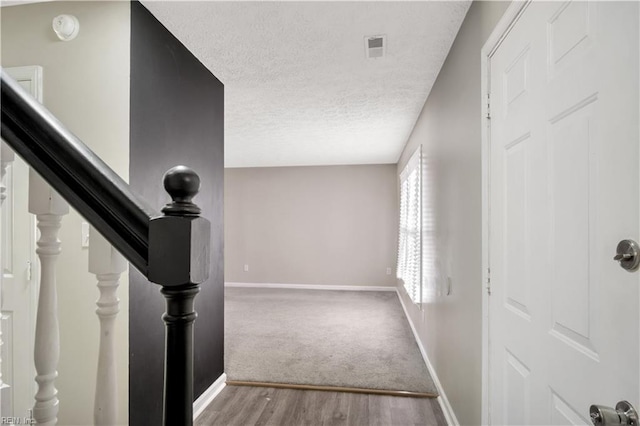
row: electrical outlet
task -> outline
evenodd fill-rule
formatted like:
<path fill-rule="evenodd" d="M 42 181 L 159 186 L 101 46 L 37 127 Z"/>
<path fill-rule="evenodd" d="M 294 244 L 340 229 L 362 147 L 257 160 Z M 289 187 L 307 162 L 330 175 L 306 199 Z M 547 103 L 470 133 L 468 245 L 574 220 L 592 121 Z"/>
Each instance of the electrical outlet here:
<path fill-rule="evenodd" d="M 392 271 L 392 268 L 391 267 L 387 267 L 386 269 L 386 273 L 387 275 L 391 275 Z"/>
<path fill-rule="evenodd" d="M 246 264 L 244 266 L 244 272 L 248 272 L 249 270 L 249 266 L 250 265 Z"/>

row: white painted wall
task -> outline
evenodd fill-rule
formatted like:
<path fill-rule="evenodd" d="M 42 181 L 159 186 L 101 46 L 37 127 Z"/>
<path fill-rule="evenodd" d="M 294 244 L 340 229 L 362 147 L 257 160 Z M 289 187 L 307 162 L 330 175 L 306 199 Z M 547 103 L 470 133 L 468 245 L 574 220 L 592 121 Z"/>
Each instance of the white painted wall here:
<path fill-rule="evenodd" d="M 128 179 L 129 130 L 130 8 L 129 2 L 53 2 L 1 8 L 1 66 L 41 65 L 44 70 L 44 104 L 123 178 Z M 61 354 L 57 384 L 60 402 L 59 425 L 85 425 L 93 423 L 93 403 L 98 352 L 99 324 L 95 311 L 98 294 L 95 277 L 87 272 L 87 249 L 81 249 L 81 217 L 73 210 L 63 221 L 61 236 L 63 250 L 59 263 L 58 283 L 61 336 Z M 119 403 L 120 411 L 118 424 L 128 423 L 128 291 L 127 274 L 123 274 L 124 279 L 119 290 L 121 306 L 117 328 L 117 350 Z M 80 20 L 80 32 L 77 38 L 70 42 L 59 41 L 51 29 L 52 18 L 62 13 L 74 14 Z"/>
<path fill-rule="evenodd" d="M 457 418 L 461 424 L 481 424 L 482 291 L 481 248 L 481 115 L 480 54 L 482 46 L 508 5 L 508 2 L 479 1 L 472 4 L 399 161 L 398 174 L 420 143 L 430 171 L 427 175 L 431 178 L 431 198 L 437 236 L 432 245 L 444 276 L 450 279 L 453 292 L 447 297 L 445 291 L 421 309 L 411 303 L 403 288 L 399 291 L 409 308 L 409 316 L 414 324 Z"/>
<path fill-rule="evenodd" d="M 225 170 L 225 282 L 368 286 L 395 286 L 396 245 L 397 235 L 397 181 L 395 165 L 360 165 L 354 166 L 280 167 L 268 168 L 233 168 Z M 386 267 L 391 267 L 391 274 L 387 275 Z M 244 264 L 249 265 L 249 271 L 244 271 Z"/>

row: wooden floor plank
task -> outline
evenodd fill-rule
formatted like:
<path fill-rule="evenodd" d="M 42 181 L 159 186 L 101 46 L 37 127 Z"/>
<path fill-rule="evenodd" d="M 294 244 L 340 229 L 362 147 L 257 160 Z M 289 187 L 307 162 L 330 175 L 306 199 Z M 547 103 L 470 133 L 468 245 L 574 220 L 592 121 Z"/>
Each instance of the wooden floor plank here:
<path fill-rule="evenodd" d="M 197 426 L 255 426 L 259 425 L 296 426 L 302 425 L 353 426 L 371 425 L 376 426 L 417 425 L 446 426 L 444 416 L 436 399 L 359 394 L 355 393 L 260 387 L 239 386 L 227 385 L 195 422 Z"/>
<path fill-rule="evenodd" d="M 446 425 L 447 423 L 446 419 L 440 405 L 439 400 L 440 399 L 431 399 L 430 402 L 432 407 L 432 411 L 434 414 L 436 421 L 437 425 L 438 424 Z"/>
<path fill-rule="evenodd" d="M 257 419 L 255 424 L 260 426 L 267 425 L 275 425 L 278 423 L 271 420 L 274 418 L 281 418 L 286 412 L 287 408 L 286 403 L 287 402 L 284 398 L 278 397 L 279 389 L 271 389 L 265 388 L 265 393 L 263 396 L 267 402 L 265 408 Z"/>
<path fill-rule="evenodd" d="M 400 403 L 395 398 L 392 402 L 392 424 L 415 425 L 435 425 L 437 422 L 431 403 L 427 404 L 421 403 L 414 399 Z"/>
<path fill-rule="evenodd" d="M 347 419 L 348 417 L 348 424 L 366 425 L 370 423 L 369 410 L 369 400 L 368 395 L 357 393 L 352 393 L 347 396 L 347 400 L 349 401 Z"/>
<path fill-rule="evenodd" d="M 216 411 L 220 412 L 212 424 L 231 425 L 255 425 L 258 419 L 270 402 L 267 398 L 268 390 L 264 388 L 251 388 L 246 393 L 242 392 L 236 392 L 236 396 L 224 407 L 219 407 Z"/>
<path fill-rule="evenodd" d="M 369 424 L 373 426 L 384 426 L 391 425 L 391 400 L 394 397 L 383 397 L 371 395 L 370 394 L 369 399 L 370 420 Z"/>
<path fill-rule="evenodd" d="M 318 402 L 319 410 L 316 416 L 316 421 L 320 421 L 321 419 L 332 418 L 336 416 L 336 412 L 335 408 L 337 403 L 338 394 L 334 392 L 310 391 L 309 393 L 313 393 Z"/>

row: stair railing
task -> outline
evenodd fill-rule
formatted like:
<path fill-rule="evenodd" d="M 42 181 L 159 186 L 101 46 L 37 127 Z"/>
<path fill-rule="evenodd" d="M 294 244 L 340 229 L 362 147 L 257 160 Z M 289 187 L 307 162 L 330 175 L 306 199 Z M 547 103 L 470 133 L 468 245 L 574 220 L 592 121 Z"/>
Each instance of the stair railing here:
<path fill-rule="evenodd" d="M 162 214 L 158 214 L 136 195 L 122 179 L 48 111 L 0 68 L 1 90 L 1 138 L 37 173 L 31 173 L 30 184 L 34 197 L 29 210 L 36 215 L 41 233 L 37 251 L 43 268 L 36 327 L 35 358 L 38 387 L 33 414 L 37 424 L 56 425 L 58 408 L 57 392 L 54 385 L 59 349 L 56 302 L 55 259 L 60 250 L 57 234 L 62 216 L 69 211 L 64 199 L 91 223 L 104 240 L 92 236 L 89 271 L 97 276 L 100 293 L 97 312 L 101 328 L 100 351 L 94 420 L 97 425 L 114 424 L 116 409 L 113 322 L 118 311 L 117 287 L 120 275 L 127 267 L 118 252 L 152 282 L 159 284 L 166 301 L 166 312 L 163 318 L 166 326 L 163 404 L 163 425 L 193 425 L 193 323 L 196 317 L 194 302 L 200 284 L 208 279 L 210 256 L 209 242 L 210 222 L 200 216 L 200 209 L 191 201 L 200 188 L 200 179 L 195 172 L 185 166 L 176 166 L 164 174 L 164 186 L 173 201 L 162 208 Z"/>

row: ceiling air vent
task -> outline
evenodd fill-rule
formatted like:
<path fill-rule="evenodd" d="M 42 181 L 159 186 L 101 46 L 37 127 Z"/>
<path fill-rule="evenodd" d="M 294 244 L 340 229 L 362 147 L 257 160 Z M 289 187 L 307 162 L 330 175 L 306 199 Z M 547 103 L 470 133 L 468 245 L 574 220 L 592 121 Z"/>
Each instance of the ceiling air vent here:
<path fill-rule="evenodd" d="M 365 36 L 365 50 L 367 58 L 380 58 L 385 56 L 386 46 L 386 36 L 382 35 L 376 36 Z"/>

